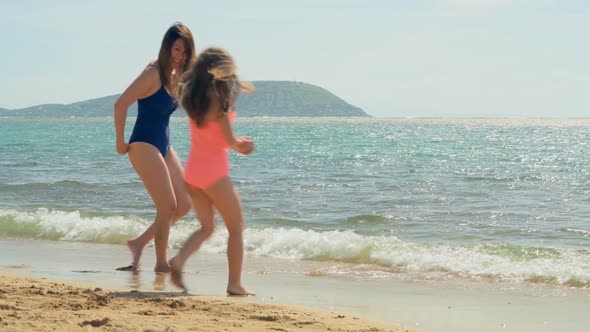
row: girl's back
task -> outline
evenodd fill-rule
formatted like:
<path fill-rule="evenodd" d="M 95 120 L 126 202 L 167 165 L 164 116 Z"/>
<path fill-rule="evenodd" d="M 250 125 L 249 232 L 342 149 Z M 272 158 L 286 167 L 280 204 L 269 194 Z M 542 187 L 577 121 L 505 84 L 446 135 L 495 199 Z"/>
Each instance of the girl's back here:
<path fill-rule="evenodd" d="M 189 119 L 189 123 L 191 140 L 191 145 L 185 168 L 185 181 L 198 188 L 205 189 L 223 177 L 229 175 L 228 150 L 229 147 L 224 137 L 220 121 L 222 120 L 218 118 L 217 121 L 207 120 L 200 128 L 193 119 Z M 228 116 L 231 121 L 235 118 L 235 112 L 229 112 L 223 116 Z"/>
<path fill-rule="evenodd" d="M 191 139 L 191 153 L 204 154 L 211 153 L 215 151 L 228 149 L 229 147 L 225 140 L 220 123 L 218 118 L 208 119 L 201 127 L 198 127 L 195 121 L 189 118 L 190 135 Z M 226 114 L 232 122 L 236 116 L 235 112 L 230 112 Z"/>

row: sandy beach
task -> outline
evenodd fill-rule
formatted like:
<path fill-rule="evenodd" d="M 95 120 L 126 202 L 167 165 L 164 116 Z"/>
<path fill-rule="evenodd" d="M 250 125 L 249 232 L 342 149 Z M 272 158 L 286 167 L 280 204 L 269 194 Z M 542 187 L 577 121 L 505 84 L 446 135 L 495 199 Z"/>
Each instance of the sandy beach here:
<path fill-rule="evenodd" d="M 239 298 L 227 297 L 225 293 L 226 264 L 224 256 L 210 253 L 197 255 L 188 263 L 185 275 L 189 296 L 172 286 L 168 277 L 149 271 L 155 260 L 152 250 L 145 250 L 144 269 L 138 273 L 116 271 L 113 264 L 126 262 L 125 247 L 121 245 L 15 239 L 0 239 L 0 331 L 49 330 L 93 330 L 92 324 L 102 324 L 101 330 L 162 331 L 166 329 L 178 331 L 193 329 L 200 331 L 219 330 L 310 331 L 363 331 L 371 328 L 375 331 L 488 332 L 586 331 L 590 320 L 586 314 L 590 299 L 588 290 L 530 284 L 501 284 L 477 282 L 377 279 L 365 280 L 317 275 L 319 262 L 295 262 L 249 257 L 244 276 L 245 284 L 257 293 L 255 297 Z"/>
<path fill-rule="evenodd" d="M 2 272 L 0 276 L 0 326 L 2 330 L 19 331 L 39 331 L 58 330 L 63 331 L 99 329 L 110 331 L 268 331 L 415 331 L 391 324 L 353 315 L 327 311 L 314 310 L 302 307 L 251 303 L 240 298 L 230 297 L 187 296 L 179 292 L 149 292 L 133 290 L 104 289 L 81 284 L 13 275 Z"/>

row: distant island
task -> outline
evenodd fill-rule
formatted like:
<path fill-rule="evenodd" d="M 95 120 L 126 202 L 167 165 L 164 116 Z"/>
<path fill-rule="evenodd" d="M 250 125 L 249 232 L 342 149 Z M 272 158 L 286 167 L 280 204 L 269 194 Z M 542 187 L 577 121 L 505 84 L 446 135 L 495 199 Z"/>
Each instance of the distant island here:
<path fill-rule="evenodd" d="M 346 102 L 325 89 L 307 83 L 287 81 L 254 81 L 250 82 L 256 87 L 256 92 L 252 94 L 240 94 L 236 107 L 240 117 L 371 117 L 361 109 Z M 99 117 L 113 116 L 113 104 L 120 95 L 112 95 L 104 97 L 68 104 L 46 104 L 13 110 L 0 108 L 0 116 L 5 117 Z M 128 115 L 134 117 L 137 113 L 137 105 L 135 104 L 129 108 Z M 180 112 L 176 111 L 174 116 L 185 116 Z"/>

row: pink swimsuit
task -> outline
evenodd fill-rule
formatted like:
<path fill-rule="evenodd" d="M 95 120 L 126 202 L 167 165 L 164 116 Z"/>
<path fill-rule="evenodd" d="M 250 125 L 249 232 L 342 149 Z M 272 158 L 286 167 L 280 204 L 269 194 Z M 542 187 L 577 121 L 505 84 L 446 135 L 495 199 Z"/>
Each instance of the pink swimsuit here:
<path fill-rule="evenodd" d="M 225 176 L 229 175 L 228 150 L 229 147 L 224 139 L 220 124 L 217 122 L 207 122 L 204 126 L 199 128 L 194 120 L 189 119 L 191 142 L 191 146 L 188 158 L 185 166 L 184 179 L 191 186 L 201 189 L 206 189 Z M 228 114 L 232 122 L 235 118 L 235 111 Z"/>

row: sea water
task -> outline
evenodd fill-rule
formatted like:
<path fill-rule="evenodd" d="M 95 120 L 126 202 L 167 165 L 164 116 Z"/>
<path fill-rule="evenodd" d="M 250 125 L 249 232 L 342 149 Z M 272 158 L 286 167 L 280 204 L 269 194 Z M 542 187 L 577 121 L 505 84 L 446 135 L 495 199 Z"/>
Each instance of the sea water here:
<path fill-rule="evenodd" d="M 487 283 L 544 285 L 577 288 L 590 288 L 590 119 L 553 120 L 531 119 L 238 118 L 234 131 L 253 138 L 257 150 L 248 157 L 230 152 L 232 178 L 241 195 L 246 225 L 245 237 L 247 257 L 284 261 L 317 263 L 312 275 L 365 279 L 442 280 L 473 280 Z M 140 234 L 153 220 L 155 211 L 150 198 L 126 157 L 116 154 L 113 118 L 71 118 L 67 119 L 1 118 L 0 123 L 0 237 L 120 244 Z M 187 118 L 172 118 L 171 123 L 171 141 L 181 160 L 185 162 L 189 146 Z M 192 212 L 171 229 L 169 247 L 178 249 L 198 224 Z M 205 253 L 224 253 L 227 235 L 219 219 L 219 229 L 201 250 Z M 125 265 L 129 259 L 124 251 L 113 265 Z M 126 133 L 128 138 L 134 120 L 129 118 Z"/>

